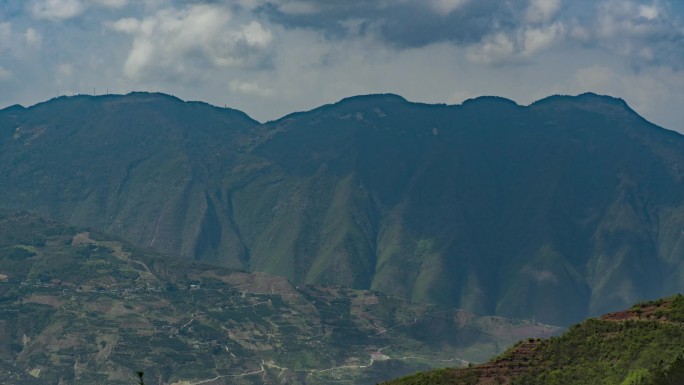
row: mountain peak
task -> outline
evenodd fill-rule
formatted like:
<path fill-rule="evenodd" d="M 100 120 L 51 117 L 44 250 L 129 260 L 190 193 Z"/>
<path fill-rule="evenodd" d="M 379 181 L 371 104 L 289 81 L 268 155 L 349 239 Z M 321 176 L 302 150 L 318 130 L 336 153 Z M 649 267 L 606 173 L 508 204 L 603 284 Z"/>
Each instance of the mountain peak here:
<path fill-rule="evenodd" d="M 591 92 L 587 92 L 575 96 L 563 95 L 555 95 L 544 98 L 529 105 L 530 108 L 548 108 L 559 111 L 570 109 L 577 109 L 601 114 L 615 118 L 628 119 L 637 119 L 646 122 L 648 122 L 629 106 L 623 99 L 606 95 L 601 95 Z"/>
<path fill-rule="evenodd" d="M 481 96 L 465 100 L 462 104 L 463 106 L 470 105 L 490 105 L 499 104 L 506 105 L 519 106 L 515 101 L 508 99 L 504 97 L 494 96 Z"/>
<path fill-rule="evenodd" d="M 337 105 L 342 104 L 357 102 L 371 102 L 394 103 L 404 103 L 408 102 L 405 98 L 399 95 L 390 93 L 380 93 L 378 94 L 371 94 L 361 95 L 344 98 L 335 104 Z"/>
<path fill-rule="evenodd" d="M 600 104 L 624 107 L 631 109 L 623 99 L 607 95 L 602 95 L 591 92 L 587 92 L 574 96 L 557 94 L 539 100 L 532 103 L 531 106 L 537 106 L 555 103 L 563 103 L 586 104 L 590 103 L 593 104 Z"/>
<path fill-rule="evenodd" d="M 26 109 L 25 107 L 19 104 L 15 104 L 2 109 L 0 109 L 0 112 L 4 112 L 21 111 Z"/>
<path fill-rule="evenodd" d="M 135 91 L 127 94 L 107 94 L 99 95 L 79 94 L 70 96 L 64 95 L 30 106 L 28 109 L 47 107 L 58 104 L 63 108 L 65 106 L 70 106 L 74 108 L 90 108 L 97 105 L 109 107 L 114 107 L 144 109 L 148 108 L 180 111 L 178 107 L 187 108 L 199 107 L 205 109 L 211 109 L 223 114 L 231 115 L 250 122 L 250 124 L 260 124 L 244 112 L 239 110 L 227 107 L 219 106 L 200 101 L 187 101 L 175 96 L 169 94 L 158 92 Z M 10 111 L 14 109 L 18 111 L 25 108 L 19 105 L 15 105 L 0 111 Z"/>
<path fill-rule="evenodd" d="M 345 98 L 336 103 L 327 106 L 333 107 L 352 108 L 354 109 L 359 108 L 383 106 L 399 106 L 411 103 L 401 96 L 395 94 L 387 93 L 385 94 L 373 94 L 353 96 Z"/>
<path fill-rule="evenodd" d="M 376 108 L 380 106 L 386 107 L 389 106 L 400 106 L 406 104 L 415 104 L 398 95 L 390 93 L 384 93 L 380 94 L 374 94 L 360 95 L 344 98 L 337 102 L 323 105 L 312 110 L 308 111 L 295 112 L 287 115 L 275 121 L 282 121 L 290 119 L 310 113 L 317 112 L 341 111 L 352 110 L 363 110 L 370 107 Z"/>
<path fill-rule="evenodd" d="M 84 103 L 113 102 L 118 103 L 133 103 L 138 104 L 148 102 L 162 101 L 163 100 L 179 102 L 183 103 L 184 101 L 172 95 L 156 92 L 148 92 L 137 91 L 126 94 L 109 94 L 95 95 L 87 94 L 65 95 L 59 96 L 36 104 L 29 107 L 30 109 L 41 106 L 49 105 L 56 102 L 61 103 L 79 102 Z"/>
<path fill-rule="evenodd" d="M 181 99 L 175 96 L 169 94 L 158 92 L 135 91 L 124 95 L 115 95 L 122 98 L 131 99 L 138 101 L 152 101 L 163 100 L 177 102 L 186 102 Z"/>

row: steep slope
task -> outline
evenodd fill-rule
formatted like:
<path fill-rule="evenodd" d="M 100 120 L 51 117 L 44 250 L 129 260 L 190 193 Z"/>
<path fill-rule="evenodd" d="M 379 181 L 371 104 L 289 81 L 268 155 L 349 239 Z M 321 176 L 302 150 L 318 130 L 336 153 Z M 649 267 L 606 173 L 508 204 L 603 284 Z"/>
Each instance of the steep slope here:
<path fill-rule="evenodd" d="M 271 138 L 253 151 L 271 162 L 252 183 L 235 192 L 235 211 L 254 269 L 282 273 L 299 282 L 332 282 L 371 288 L 423 302 L 433 302 L 462 307 L 484 314 L 499 314 L 565 324 L 646 298 L 666 295 L 684 288 L 682 237 L 684 192 L 680 166 L 684 160 L 684 141 L 681 135 L 661 129 L 643 120 L 620 100 L 588 94 L 577 97 L 553 97 L 524 108 L 501 98 L 481 98 L 456 106 L 420 105 L 389 94 L 353 98 L 303 114 L 296 114 L 269 124 Z"/>
<path fill-rule="evenodd" d="M 219 254 L 223 265 L 242 266 L 246 257 L 236 229 L 230 218 L 230 207 L 221 185 L 225 176 L 236 163 L 245 133 L 258 123 L 241 112 L 211 106 L 201 103 L 186 103 L 174 97 L 161 94 L 134 93 L 126 96 L 77 97 L 62 97 L 25 109 L 16 107 L 3 111 L 0 126 L 2 150 L 0 154 L 0 192 L 4 207 L 27 209 L 75 224 L 92 226 L 124 236 L 140 245 L 149 246 L 164 252 L 216 261 Z"/>
<path fill-rule="evenodd" d="M 135 371 L 144 370 L 148 384 L 319 384 L 324 383 L 369 384 L 419 370 L 483 359 L 504 349 L 519 338 L 547 336 L 557 333 L 559 328 L 495 317 L 479 317 L 461 310 L 414 304 L 376 292 L 317 286 L 293 286 L 281 277 L 218 268 L 146 252 L 103 234 L 92 233 L 29 215 L 0 211 L 0 379 L 3 384 L 135 384 Z"/>
<path fill-rule="evenodd" d="M 684 383 L 684 296 L 678 295 L 665 299 L 637 305 L 628 311 L 605 315 L 599 319 L 591 319 L 573 327 L 564 335 L 546 340 L 530 340 L 521 342 L 499 357 L 485 364 L 462 369 L 446 369 L 414 375 L 386 383 L 393 385 L 414 385 L 423 384 L 446 385 L 507 384 L 544 385 L 561 384 L 652 385 Z"/>
<path fill-rule="evenodd" d="M 123 96 L 61 98 L 26 109 L 13 107 L 0 112 L 0 191 L 3 207 L 27 209 L 76 224 L 94 226 L 164 252 L 228 266 L 283 275 L 295 283 L 322 283 L 377 290 L 422 303 L 435 303 L 477 312 L 565 325 L 645 299 L 661 297 L 684 289 L 684 168 L 684 137 L 646 122 L 619 99 L 588 94 L 575 97 L 554 96 L 524 107 L 502 98 L 481 97 L 456 106 L 413 104 L 396 95 L 360 96 L 260 125 L 238 112 L 156 94 L 134 94 Z"/>

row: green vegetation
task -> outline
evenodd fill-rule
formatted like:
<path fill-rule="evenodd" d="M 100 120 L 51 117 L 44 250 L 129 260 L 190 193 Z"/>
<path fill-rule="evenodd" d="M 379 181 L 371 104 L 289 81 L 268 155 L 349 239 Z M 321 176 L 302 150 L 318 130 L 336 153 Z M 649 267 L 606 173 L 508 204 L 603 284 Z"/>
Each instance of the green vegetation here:
<path fill-rule="evenodd" d="M 390 95 L 357 97 L 260 125 L 239 111 L 183 102 L 169 95 L 136 93 L 124 96 L 63 97 L 25 109 L 0 110 L 0 205 L 70 222 L 71 227 L 26 214 L 0 213 L 0 377 L 0 381 L 52 384 L 134 383 L 136 369 L 167 382 L 215 380 L 226 383 L 270 383 L 371 382 L 417 370 L 486 359 L 519 338 L 550 334 L 557 330 L 534 322 L 565 325 L 639 301 L 682 291 L 684 206 L 684 137 L 647 123 L 620 100 L 592 95 L 548 98 L 525 108 L 500 98 L 478 98 L 458 106 L 421 105 Z M 458 371 L 442 370 L 405 380 L 420 383 L 472 383 L 488 369 L 494 382 L 510 379 L 527 383 L 592 383 L 599 375 L 603 384 L 668 384 L 681 373 L 681 297 L 636 306 L 626 319 L 593 319 L 550 341 L 524 341 L 490 365 Z M 513 317 L 523 321 L 475 316 L 469 312 Z M 249 274 L 239 269 L 282 275 Z"/>
<path fill-rule="evenodd" d="M 643 385 L 680 384 L 684 382 L 684 296 L 678 295 L 670 298 L 637 304 L 628 311 L 607 315 L 600 319 L 591 319 L 572 327 L 564 335 L 544 340 L 531 340 L 520 342 L 505 353 L 486 364 L 463 369 L 443 369 L 407 377 L 388 383 L 400 385 L 437 384 L 466 385 L 475 384 L 479 381 L 505 381 L 513 385 L 575 385 L 593 384 L 616 385 Z"/>
<path fill-rule="evenodd" d="M 217 378 L 214 384 L 279 384 L 284 377 L 291 384 L 317 384 L 325 382 L 348 384 L 376 382 L 415 371 L 459 363 L 454 357 L 472 360 L 498 353 L 522 335 L 554 335 L 560 329 L 494 317 L 479 317 L 463 311 L 431 305 L 417 304 L 371 291 L 313 285 L 295 287 L 282 277 L 251 273 L 188 262 L 135 248 L 118 239 L 25 214 L 0 210 L 0 384 L 58 385 L 132 384 L 139 380 L 135 371 L 143 369 L 148 383 L 198 382 Z"/>
<path fill-rule="evenodd" d="M 295 284 L 323 284 L 375 290 L 419 302 L 563 326 L 648 298 L 657 298 L 682 290 L 682 232 L 684 225 L 684 137 L 649 124 L 620 100 L 589 94 L 572 97 L 551 97 L 524 108 L 502 98 L 478 98 L 458 106 L 416 104 L 392 94 L 357 97 L 261 125 L 238 111 L 182 101 L 169 95 L 137 93 L 124 95 L 62 97 L 29 108 L 0 110 L 0 206 L 27 211 L 111 233 L 163 253 L 221 266 L 282 275 Z M 86 268 L 105 271 L 101 257 L 93 256 Z M 20 260 L 31 249 L 6 249 Z"/>

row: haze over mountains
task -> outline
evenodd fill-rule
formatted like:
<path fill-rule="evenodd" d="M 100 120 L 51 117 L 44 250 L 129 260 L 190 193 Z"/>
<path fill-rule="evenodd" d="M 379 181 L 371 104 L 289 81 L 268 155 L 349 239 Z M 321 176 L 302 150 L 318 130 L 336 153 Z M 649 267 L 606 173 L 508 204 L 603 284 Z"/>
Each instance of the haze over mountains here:
<path fill-rule="evenodd" d="M 377 290 L 419 302 L 463 308 L 481 314 L 492 314 L 566 325 L 586 317 L 626 307 L 637 300 L 667 296 L 684 289 L 684 183 L 684 137 L 646 122 L 621 100 L 587 93 L 576 97 L 553 96 L 524 107 L 502 98 L 482 97 L 454 106 L 411 103 L 396 95 L 358 96 L 261 125 L 239 111 L 157 94 L 135 93 L 127 95 L 61 97 L 29 108 L 14 106 L 0 112 L 0 206 L 23 209 L 78 225 L 102 229 L 158 251 L 225 266 L 283 275 L 294 283 L 319 283 Z"/>

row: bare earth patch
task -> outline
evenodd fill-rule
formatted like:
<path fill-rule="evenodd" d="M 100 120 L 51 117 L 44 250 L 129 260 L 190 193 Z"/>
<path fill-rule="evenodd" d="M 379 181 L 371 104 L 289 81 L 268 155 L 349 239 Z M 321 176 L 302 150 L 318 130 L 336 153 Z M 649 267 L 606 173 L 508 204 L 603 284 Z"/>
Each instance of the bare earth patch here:
<path fill-rule="evenodd" d="M 24 302 L 35 303 L 52 306 L 56 308 L 61 307 L 63 303 L 58 297 L 54 296 L 44 295 L 40 295 L 34 294 L 24 299 Z"/>

